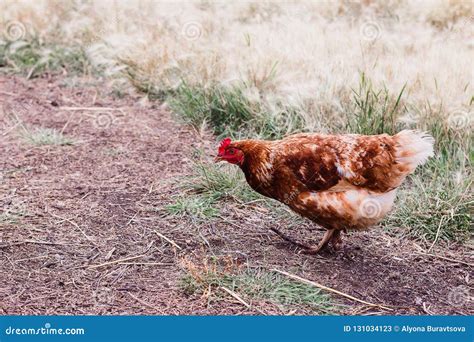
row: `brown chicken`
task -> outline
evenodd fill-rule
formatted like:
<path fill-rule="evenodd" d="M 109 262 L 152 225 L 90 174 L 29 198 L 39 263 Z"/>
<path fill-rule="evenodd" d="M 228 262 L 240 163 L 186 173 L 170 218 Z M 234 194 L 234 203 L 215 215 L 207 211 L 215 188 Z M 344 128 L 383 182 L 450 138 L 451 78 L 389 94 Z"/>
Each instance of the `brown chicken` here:
<path fill-rule="evenodd" d="M 258 193 L 286 204 L 294 211 L 328 230 L 317 247 L 296 242 L 276 229 L 271 229 L 283 238 L 306 248 L 309 253 L 316 253 L 330 242 L 337 250 L 342 242 L 341 231 L 348 229 L 362 230 L 377 224 L 389 212 L 393 205 L 397 189 L 406 177 L 433 155 L 434 138 L 424 133 L 405 129 L 392 137 L 386 134 L 369 136 L 361 135 L 352 135 L 296 134 L 277 141 L 246 140 L 232 142 L 229 138 L 224 139 L 220 145 L 216 161 L 223 160 L 241 167 L 249 185 Z"/>

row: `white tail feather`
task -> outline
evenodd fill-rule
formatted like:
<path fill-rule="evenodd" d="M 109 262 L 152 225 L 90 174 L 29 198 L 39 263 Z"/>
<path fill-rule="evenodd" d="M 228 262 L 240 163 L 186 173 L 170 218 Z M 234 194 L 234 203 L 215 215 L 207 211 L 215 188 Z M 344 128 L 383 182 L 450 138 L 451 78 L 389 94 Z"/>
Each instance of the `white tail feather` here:
<path fill-rule="evenodd" d="M 395 135 L 396 143 L 397 141 L 395 157 L 396 156 L 397 163 L 406 164 L 413 170 L 418 166 L 424 164 L 428 158 L 434 155 L 433 147 L 434 139 L 429 133 L 412 130 L 404 130 Z"/>

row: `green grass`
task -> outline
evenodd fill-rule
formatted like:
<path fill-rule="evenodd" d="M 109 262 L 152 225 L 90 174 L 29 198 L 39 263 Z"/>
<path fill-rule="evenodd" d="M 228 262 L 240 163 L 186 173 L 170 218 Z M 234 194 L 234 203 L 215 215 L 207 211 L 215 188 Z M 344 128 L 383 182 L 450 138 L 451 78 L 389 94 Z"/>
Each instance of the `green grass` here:
<path fill-rule="evenodd" d="M 301 108 L 286 106 L 280 102 L 270 105 L 263 100 L 257 102 L 249 100 L 245 93 L 245 85 L 229 87 L 218 86 L 208 87 L 190 86 L 184 83 L 168 95 L 171 108 L 184 122 L 198 128 L 205 124 L 218 136 L 247 137 L 270 139 L 276 139 L 281 138 L 289 134 L 306 131 L 310 125 L 307 121 L 307 116 Z M 352 101 L 343 113 L 346 123 L 346 127 L 338 127 L 335 122 L 333 127 L 328 127 L 330 131 L 340 131 L 361 134 L 395 134 L 403 127 L 396 119 L 407 110 L 401 104 L 405 86 L 398 92 L 397 96 L 393 96 L 386 87 L 376 90 L 370 80 L 362 73 L 358 89 L 352 90 L 353 94 Z M 150 89 L 150 85 L 146 85 L 145 89 Z"/>
<path fill-rule="evenodd" d="M 277 139 L 291 133 L 303 131 L 305 126 L 304 116 L 294 108 L 277 103 L 271 109 L 258 102 L 253 102 L 245 96 L 243 87 L 235 86 L 229 88 L 216 85 L 208 88 L 187 85 L 183 83 L 169 97 L 171 109 L 186 123 L 199 128 L 205 123 L 217 136 L 248 137 L 253 137 Z"/>
<path fill-rule="evenodd" d="M 405 85 L 394 98 L 386 87 L 377 90 L 366 76 L 362 74 L 360 80 L 358 90 L 353 90 L 353 101 L 347 113 L 347 124 L 346 131 L 351 133 L 367 135 L 376 134 L 381 134 L 386 133 L 391 135 L 395 134 L 403 128 L 398 121 L 397 123 L 397 118 L 403 110 L 403 108 L 400 103 L 405 89 Z"/>
<path fill-rule="evenodd" d="M 217 265 L 217 261 L 212 261 L 199 268 L 194 265 L 186 270 L 187 274 L 181 279 L 181 289 L 187 295 L 199 295 L 210 294 L 209 301 L 218 301 L 229 300 L 229 295 L 221 289 L 224 287 L 239 295 L 246 303 L 261 302 L 269 302 L 274 304 L 284 311 L 289 311 L 295 309 L 301 309 L 314 314 L 326 314 L 335 313 L 337 306 L 332 300 L 330 296 L 324 293 L 318 288 L 289 279 L 279 274 L 259 268 L 229 269 L 228 265 L 224 267 Z"/>
<path fill-rule="evenodd" d="M 58 130 L 54 129 L 40 127 L 29 130 L 25 130 L 21 135 L 22 137 L 27 143 L 38 146 L 49 145 L 65 146 L 66 145 L 72 145 L 76 142 L 73 139 L 64 135 Z"/>
<path fill-rule="evenodd" d="M 474 196 L 469 191 L 473 184 L 471 179 L 456 180 L 456 175 L 450 177 L 436 176 L 431 179 L 429 177 L 417 176 L 412 177 L 412 184 L 406 184 L 401 187 L 397 196 L 396 209 L 382 224 L 386 227 L 398 227 L 399 232 L 427 241 L 460 241 L 467 240 L 472 230 L 472 208 L 474 204 Z"/>
<path fill-rule="evenodd" d="M 194 175 L 182 184 L 186 189 L 190 190 L 199 195 L 216 200 L 221 200 L 230 199 L 242 203 L 254 201 L 262 198 L 259 194 L 252 190 L 245 180 L 243 173 L 238 167 L 221 163 L 215 164 L 196 161 L 194 165 Z"/>
<path fill-rule="evenodd" d="M 201 161 L 194 161 L 194 174 L 180 183 L 182 193 L 174 199 L 173 203 L 168 205 L 164 208 L 167 213 L 174 216 L 186 217 L 190 217 L 194 219 L 210 219 L 219 216 L 222 203 L 227 200 L 241 204 L 252 202 L 264 199 L 260 195 L 252 190 L 245 181 L 243 174 L 238 168 L 222 164 L 215 164 L 205 163 Z"/>
<path fill-rule="evenodd" d="M 7 74 L 21 74 L 29 78 L 37 77 L 45 73 L 66 73 L 69 75 L 85 75 L 94 73 L 96 74 L 100 73 L 100 69 L 91 65 L 84 49 L 76 46 L 56 45 L 51 46 L 42 44 L 37 38 L 29 41 L 0 42 L 0 72 Z"/>
<path fill-rule="evenodd" d="M 216 201 L 209 197 L 191 196 L 181 197 L 177 198 L 175 202 L 166 206 L 165 209 L 170 215 L 183 217 L 184 216 L 200 219 L 209 219 L 214 217 L 219 214 L 219 210 L 215 207 Z"/>

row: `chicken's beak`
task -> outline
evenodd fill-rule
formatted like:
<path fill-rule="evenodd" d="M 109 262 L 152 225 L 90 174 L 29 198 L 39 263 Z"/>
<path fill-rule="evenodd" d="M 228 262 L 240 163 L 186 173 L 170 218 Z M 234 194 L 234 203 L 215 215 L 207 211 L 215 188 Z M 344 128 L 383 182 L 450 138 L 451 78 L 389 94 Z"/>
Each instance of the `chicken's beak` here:
<path fill-rule="evenodd" d="M 214 162 L 217 163 L 223 160 L 222 156 L 218 155 L 214 158 Z"/>

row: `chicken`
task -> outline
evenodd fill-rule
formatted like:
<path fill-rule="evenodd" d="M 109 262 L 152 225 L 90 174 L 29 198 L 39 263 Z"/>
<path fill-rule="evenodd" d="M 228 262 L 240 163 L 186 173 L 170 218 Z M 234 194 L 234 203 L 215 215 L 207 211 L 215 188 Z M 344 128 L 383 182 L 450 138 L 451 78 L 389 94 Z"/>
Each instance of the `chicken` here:
<path fill-rule="evenodd" d="M 216 161 L 225 161 L 239 166 L 244 173 L 248 184 L 258 193 L 286 204 L 295 212 L 311 220 L 327 230 L 319 244 L 315 246 L 297 243 L 306 248 L 308 253 L 317 253 L 330 242 L 337 249 L 342 244 L 341 231 L 366 229 L 378 223 L 392 208 L 397 190 L 405 178 L 414 171 L 416 167 L 425 163 L 433 154 L 434 139 L 428 134 L 411 130 L 404 130 L 393 136 L 385 134 L 369 136 L 352 134 L 342 135 L 307 134 L 295 134 L 278 141 L 246 140 L 232 142 L 230 138 L 224 139 L 220 144 Z M 290 242 L 296 242 L 276 229 L 271 229 Z"/>

